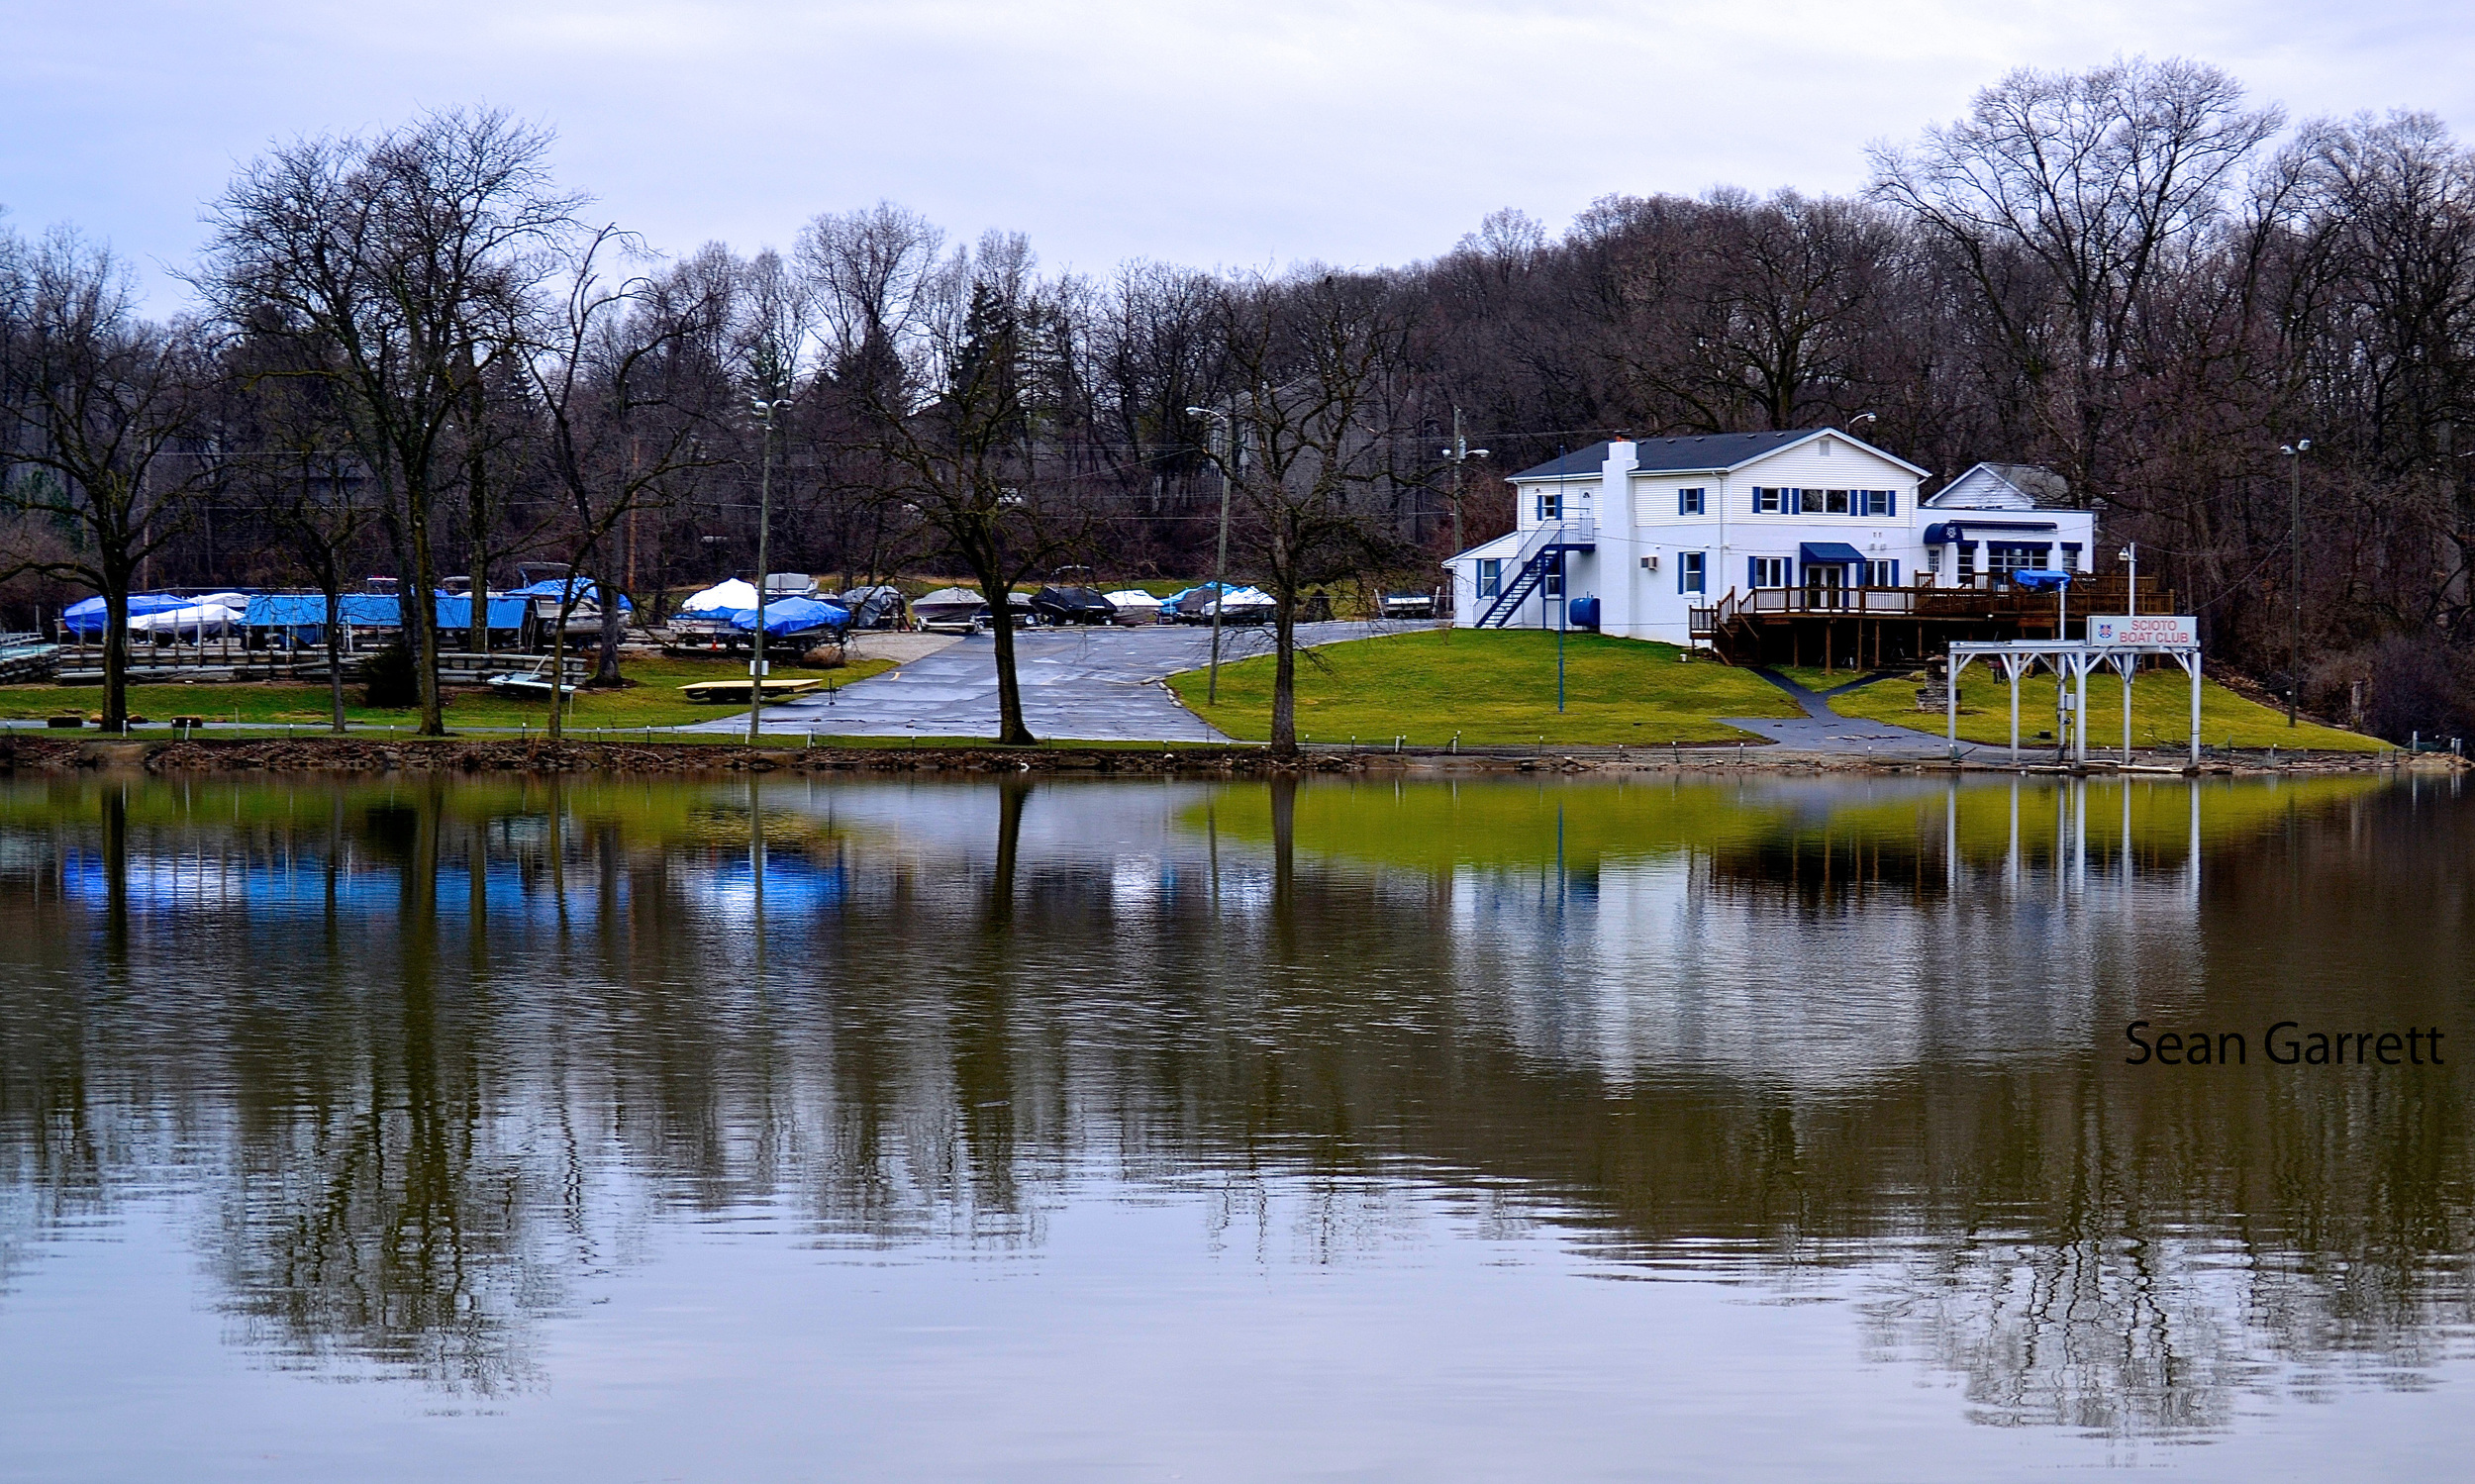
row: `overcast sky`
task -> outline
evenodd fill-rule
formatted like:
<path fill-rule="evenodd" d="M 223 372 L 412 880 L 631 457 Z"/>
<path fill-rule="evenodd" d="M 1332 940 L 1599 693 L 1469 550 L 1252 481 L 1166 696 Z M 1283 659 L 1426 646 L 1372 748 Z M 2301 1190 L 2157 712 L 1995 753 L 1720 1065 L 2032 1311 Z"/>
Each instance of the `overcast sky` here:
<path fill-rule="evenodd" d="M 1103 272 L 1133 256 L 1214 265 L 1394 264 L 1439 253 L 1495 207 L 1517 206 L 1556 228 L 1603 193 L 1701 192 L 1717 184 L 1846 192 L 1863 181 L 1863 145 L 1958 115 L 1973 91 L 2015 65 L 2080 69 L 2120 54 L 2188 55 L 2221 64 L 2298 116 L 2420 107 L 2475 135 L 2475 4 L 2394 0 L 2361 3 L 1974 0 L 0 0 L 9 80 L 0 89 L 0 201 L 20 231 L 68 220 L 146 265 L 158 308 L 177 301 L 158 268 L 188 259 L 200 242 L 199 205 L 270 141 L 393 125 L 422 108 L 486 102 L 555 128 L 561 179 L 598 197 L 597 211 L 677 253 L 708 240 L 784 247 L 809 216 L 893 198 L 966 237 L 993 226 L 1028 231 L 1045 265 Z"/>

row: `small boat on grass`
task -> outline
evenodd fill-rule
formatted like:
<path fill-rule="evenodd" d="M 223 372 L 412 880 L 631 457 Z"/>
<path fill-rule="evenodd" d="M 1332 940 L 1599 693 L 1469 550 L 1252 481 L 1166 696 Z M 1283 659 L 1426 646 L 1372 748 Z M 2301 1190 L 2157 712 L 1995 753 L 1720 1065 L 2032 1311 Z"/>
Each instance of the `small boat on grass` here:
<path fill-rule="evenodd" d="M 745 677 L 693 682 L 678 687 L 691 702 L 747 704 L 751 694 L 751 681 Z M 762 682 L 764 696 L 768 702 L 800 695 L 812 691 L 825 683 L 821 678 L 799 678 L 767 679 Z"/>

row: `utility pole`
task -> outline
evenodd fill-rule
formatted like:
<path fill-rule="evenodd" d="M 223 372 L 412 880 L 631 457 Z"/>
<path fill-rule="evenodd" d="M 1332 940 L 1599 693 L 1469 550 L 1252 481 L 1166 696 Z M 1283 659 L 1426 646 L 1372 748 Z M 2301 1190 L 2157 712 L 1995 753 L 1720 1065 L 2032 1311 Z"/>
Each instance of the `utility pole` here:
<path fill-rule="evenodd" d="M 1227 594 L 1226 572 L 1233 477 L 1238 454 L 1233 400 L 1232 412 L 1228 414 L 1206 407 L 1187 407 L 1187 415 L 1220 422 L 1228 434 L 1228 457 L 1221 465 L 1221 491 L 1216 561 L 1213 581 L 1214 591 L 1207 697 L 1208 704 L 1217 706 L 1217 683 L 1220 664 L 1223 615 Z"/>
<path fill-rule="evenodd" d="M 755 627 L 749 671 L 751 682 L 747 742 L 752 747 L 759 743 L 763 686 L 766 675 L 765 643 L 770 487 L 775 429 L 778 413 L 789 405 L 788 399 L 767 400 L 760 398 L 753 401 L 752 410 L 759 423 L 761 436 L 759 525 L 756 548 L 756 592 Z"/>
<path fill-rule="evenodd" d="M 2300 439 L 2291 445 L 2281 445 L 2280 452 L 2288 458 L 2290 471 L 2290 542 L 2292 548 L 2292 639 L 2287 714 L 2289 728 L 2296 727 L 2299 692 L 2302 678 L 2304 558 L 2301 538 L 2300 456 L 2312 446 L 2310 439 Z"/>
<path fill-rule="evenodd" d="M 1490 453 L 1487 448 L 1469 448 L 1464 429 L 1462 412 L 1456 403 L 1452 410 L 1453 433 L 1451 446 L 1441 450 L 1442 456 L 1452 464 L 1453 470 L 1450 498 L 1450 527 L 1452 551 L 1455 556 L 1464 549 L 1462 507 L 1464 491 L 1464 464 L 1471 456 L 1485 458 Z M 1454 584 L 1454 599 L 1457 604 L 1457 583 Z"/>

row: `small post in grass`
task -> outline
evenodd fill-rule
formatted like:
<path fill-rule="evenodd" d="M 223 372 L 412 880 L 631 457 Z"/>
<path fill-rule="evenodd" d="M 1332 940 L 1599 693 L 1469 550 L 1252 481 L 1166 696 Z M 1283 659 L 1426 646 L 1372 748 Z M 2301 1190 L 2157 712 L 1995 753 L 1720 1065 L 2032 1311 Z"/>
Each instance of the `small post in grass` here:
<path fill-rule="evenodd" d="M 1562 558 L 1559 553 L 1558 560 L 1559 580 L 1558 584 L 1557 704 L 1557 712 L 1563 715 L 1566 705 L 1565 633 L 1567 625 L 1569 599 L 1564 594 L 1561 578 Z"/>

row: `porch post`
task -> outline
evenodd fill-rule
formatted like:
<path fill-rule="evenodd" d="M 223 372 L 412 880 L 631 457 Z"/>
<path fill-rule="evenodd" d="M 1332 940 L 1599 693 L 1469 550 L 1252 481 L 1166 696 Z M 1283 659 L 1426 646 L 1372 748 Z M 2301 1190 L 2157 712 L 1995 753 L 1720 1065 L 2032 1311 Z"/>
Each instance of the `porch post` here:
<path fill-rule="evenodd" d="M 2202 668 L 2200 651 L 2195 647 L 2190 653 L 2187 666 L 2190 677 L 2190 763 L 2197 769 L 2201 756 Z"/>
<path fill-rule="evenodd" d="M 2011 761 L 2015 768 L 2019 762 L 2020 727 L 2020 665 L 2016 656 L 2006 656 L 2005 667 L 2009 675 L 2010 691 L 2010 740 Z"/>
<path fill-rule="evenodd" d="M 2072 666 L 2076 673 L 2075 680 L 2076 697 L 2074 727 L 2073 759 L 2076 764 L 2084 765 L 2087 759 L 2087 714 L 2089 655 L 2084 649 L 2073 657 Z"/>
<path fill-rule="evenodd" d="M 1950 758 L 1955 762 L 1959 756 L 1956 736 L 1957 697 L 1960 667 L 1966 662 L 1956 654 L 1955 644 L 1946 654 L 1946 737 Z"/>
<path fill-rule="evenodd" d="M 2122 680 L 2124 725 L 2123 761 L 2128 766 L 2132 760 L 2132 722 L 2131 717 L 2132 695 L 2132 667 L 2135 663 L 2135 657 L 2117 654 L 2116 665 Z"/>

